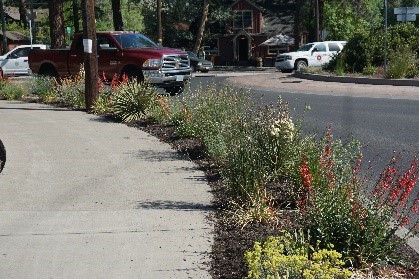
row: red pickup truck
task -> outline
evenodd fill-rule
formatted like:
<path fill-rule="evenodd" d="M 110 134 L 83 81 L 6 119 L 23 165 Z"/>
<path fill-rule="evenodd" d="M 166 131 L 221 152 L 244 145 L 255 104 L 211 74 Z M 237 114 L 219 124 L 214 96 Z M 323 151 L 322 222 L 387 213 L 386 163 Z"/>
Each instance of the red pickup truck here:
<path fill-rule="evenodd" d="M 150 39 L 143 35 L 138 33 L 119 31 L 110 31 L 106 32 L 97 32 L 96 36 L 97 42 L 97 48 L 99 76 L 105 75 L 109 81 L 116 73 L 121 77 L 124 73 L 129 77 L 135 77 L 142 80 L 145 79 L 149 82 L 159 87 L 165 88 L 167 92 L 172 93 L 182 92 L 185 84 L 191 77 L 190 61 L 187 52 L 181 50 L 161 47 Z M 70 49 L 53 49 L 32 51 L 29 56 L 29 66 L 33 74 L 45 75 L 59 77 L 76 75 L 84 61 L 84 51 L 83 38 L 82 34 L 76 34 L 71 45 Z"/>

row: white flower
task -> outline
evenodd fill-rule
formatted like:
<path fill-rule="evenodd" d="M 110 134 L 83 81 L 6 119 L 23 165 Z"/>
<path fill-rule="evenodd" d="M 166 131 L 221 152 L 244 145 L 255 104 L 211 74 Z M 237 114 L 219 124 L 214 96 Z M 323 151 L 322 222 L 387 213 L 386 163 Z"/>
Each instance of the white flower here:
<path fill-rule="evenodd" d="M 279 138 L 280 136 L 288 141 L 292 141 L 294 136 L 295 130 L 295 126 L 291 119 L 292 118 L 285 117 L 287 118 L 282 118 L 274 121 L 274 122 L 271 126 L 271 131 L 270 131 L 272 136 Z"/>

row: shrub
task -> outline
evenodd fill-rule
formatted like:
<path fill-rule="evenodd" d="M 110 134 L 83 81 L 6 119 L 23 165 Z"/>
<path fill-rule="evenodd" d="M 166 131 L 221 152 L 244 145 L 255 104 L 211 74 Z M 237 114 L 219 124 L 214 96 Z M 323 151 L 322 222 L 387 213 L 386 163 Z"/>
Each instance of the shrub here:
<path fill-rule="evenodd" d="M 380 191 L 375 190 L 372 194 L 368 194 L 368 185 L 357 177 L 362 158 L 358 145 L 355 141 L 343 146 L 340 141 L 333 141 L 329 130 L 320 146 L 310 154 L 301 162 L 301 193 L 298 203 L 303 226 L 311 232 L 312 245 L 317 242 L 333 244 L 336 250 L 355 266 L 359 267 L 366 263 L 376 263 L 380 261 L 387 261 L 400 242 L 393 236 L 399 225 L 405 225 L 410 208 L 416 208 L 417 204 L 407 206 L 405 202 L 414 187 L 418 177 L 419 169 L 416 162 L 405 174 L 396 176 L 394 168 L 389 169 L 380 179 L 378 183 Z M 389 200 L 387 196 L 392 196 L 393 200 Z"/>
<path fill-rule="evenodd" d="M 377 65 L 383 62 L 383 58 L 381 50 L 383 45 L 380 37 L 374 31 L 364 32 L 357 33 L 348 41 L 343 50 L 340 54 L 344 57 L 345 63 L 347 66 L 347 70 L 354 72 L 361 72 L 366 66 L 371 65 Z"/>
<path fill-rule="evenodd" d="M 214 86 L 209 86 L 204 89 L 200 88 L 193 93 L 184 96 L 176 110 L 175 117 L 172 118 L 179 134 L 187 137 L 191 136 L 200 138 L 209 155 L 220 164 L 224 161 L 233 140 L 242 135 L 236 133 L 235 124 L 245 113 L 249 108 L 249 97 L 247 93 L 243 91 L 236 91 L 230 87 L 218 89 Z"/>
<path fill-rule="evenodd" d="M 30 80 L 30 83 L 31 93 L 39 97 L 40 101 L 49 103 L 57 101 L 54 93 L 54 89 L 57 85 L 56 79 L 51 77 L 45 76 L 36 76 Z"/>
<path fill-rule="evenodd" d="M 345 57 L 344 52 L 343 54 L 335 56 L 336 62 L 336 66 L 335 71 L 336 75 L 343 75 L 346 70 L 345 59 Z"/>
<path fill-rule="evenodd" d="M 135 80 L 131 80 L 124 85 L 119 88 L 113 97 L 113 102 L 112 109 L 115 115 L 119 118 L 124 122 L 128 122 L 136 120 L 148 118 L 151 112 L 157 105 L 157 89 L 150 84 L 145 82 L 139 83 Z"/>
<path fill-rule="evenodd" d="M 265 188 L 267 183 L 278 179 L 282 176 L 286 176 L 293 168 L 293 164 L 295 160 L 294 156 L 298 156 L 297 147 L 299 138 L 297 129 L 289 115 L 288 106 L 279 99 L 277 112 L 271 105 L 260 109 L 252 113 L 247 114 L 236 122 L 234 132 L 236 136 L 230 146 L 223 175 L 232 198 L 242 202 L 252 198 L 256 198 L 260 193 L 259 187 Z"/>
<path fill-rule="evenodd" d="M 388 28 L 388 36 L 387 34 L 389 52 L 397 52 L 404 49 L 419 55 L 419 27 L 416 27 L 413 23 L 409 22 L 404 22 L 406 23 L 401 23 L 393 25 Z"/>
<path fill-rule="evenodd" d="M 331 60 L 329 62 L 322 66 L 322 69 L 325 71 L 329 72 L 333 72 L 337 75 L 343 75 L 346 71 L 347 70 L 347 66 L 345 63 L 345 53 L 341 52 L 339 54 L 332 56 Z"/>
<path fill-rule="evenodd" d="M 376 74 L 377 70 L 377 68 L 371 65 L 367 65 L 363 68 L 362 73 L 362 74 L 367 76 L 371 76 L 375 74 Z"/>
<path fill-rule="evenodd" d="M 19 85 L 14 84 L 10 82 L 7 80 L 0 80 L 0 99 L 14 100 L 18 100 L 22 98 L 25 94 L 25 90 Z"/>
<path fill-rule="evenodd" d="M 112 114 L 113 112 L 112 107 L 113 109 L 113 102 L 112 98 L 113 94 L 113 91 L 109 90 L 100 90 L 99 93 L 98 97 L 95 101 L 92 107 L 92 109 L 95 114 L 101 115 L 105 115 Z"/>
<path fill-rule="evenodd" d="M 374 30 L 359 32 L 354 35 L 347 43 L 342 53 L 345 55 L 345 63 L 347 66 L 347 70 L 355 72 L 362 72 L 365 68 L 370 66 L 379 67 L 384 64 L 384 35 L 381 29 L 377 30 Z M 406 52 L 413 53 L 413 57 L 419 56 L 419 28 L 413 24 L 408 22 L 409 23 L 401 23 L 390 26 L 387 31 L 387 52 L 391 54 L 402 52 Z M 407 76 L 411 77 L 417 75 L 414 67 Z"/>
<path fill-rule="evenodd" d="M 59 102 L 64 106 L 68 106 L 75 109 L 85 109 L 85 73 L 82 65 L 77 75 L 73 77 L 68 77 L 60 79 L 60 82 L 56 84 L 51 95 L 49 99 Z"/>
<path fill-rule="evenodd" d="M 276 278 L 305 278 L 309 279 L 320 278 L 350 278 L 352 274 L 348 269 L 343 268 L 344 263 L 341 259 L 342 255 L 334 250 L 331 244 L 328 249 L 315 249 L 311 247 L 305 235 L 302 231 L 297 231 L 292 235 L 286 231 L 280 237 L 269 237 L 263 243 L 257 242 L 254 245 L 253 251 L 249 251 L 245 253 L 245 260 L 249 267 L 248 275 L 244 278 L 251 279 Z"/>
<path fill-rule="evenodd" d="M 98 97 L 95 101 L 92 107 L 94 113 L 101 115 L 113 115 L 113 108 L 114 96 L 117 91 L 127 83 L 127 76 L 123 76 L 121 81 L 117 74 L 114 75 L 111 82 L 110 81 L 110 86 L 105 86 L 104 82 L 109 82 L 106 78 L 105 73 L 103 73 L 103 77 L 98 79 Z"/>
<path fill-rule="evenodd" d="M 405 49 L 400 51 L 394 52 L 389 56 L 388 68 L 385 76 L 386 78 L 397 79 L 408 77 L 408 76 L 413 77 L 415 76 L 418 70 L 417 68 L 418 60 L 416 57 L 416 54 L 408 50 Z"/>

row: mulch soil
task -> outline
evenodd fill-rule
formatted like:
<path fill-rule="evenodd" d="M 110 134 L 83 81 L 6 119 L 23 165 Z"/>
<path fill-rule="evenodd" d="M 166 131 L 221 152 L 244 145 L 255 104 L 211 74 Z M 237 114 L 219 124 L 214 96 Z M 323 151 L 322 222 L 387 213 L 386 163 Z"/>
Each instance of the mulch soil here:
<path fill-rule="evenodd" d="M 211 220 L 214 224 L 214 241 L 211 254 L 211 274 L 214 279 L 236 279 L 245 277 L 247 273 L 247 269 L 243 257 L 245 251 L 251 250 L 255 241 L 261 241 L 270 235 L 279 235 L 280 229 L 269 224 L 263 223 L 252 223 L 247 225 L 243 228 L 237 224 L 226 221 L 225 210 L 228 198 L 225 187 L 223 185 L 220 174 L 220 169 L 205 154 L 202 144 L 198 139 L 192 138 L 182 138 L 178 136 L 173 126 L 155 124 L 148 121 L 135 121 L 127 125 L 138 128 L 156 137 L 161 141 L 170 144 L 172 148 L 185 155 L 188 155 L 190 159 L 196 163 L 197 167 L 205 173 L 210 187 L 213 194 L 213 202 L 214 212 L 211 217 Z M 396 252 L 396 256 L 409 262 L 413 263 L 413 266 L 419 267 L 419 254 L 408 245 L 402 245 Z M 384 267 L 387 270 L 396 271 L 398 275 L 385 278 L 419 278 L 419 268 L 405 268 L 397 265 Z M 382 270 L 374 268 L 369 270 L 369 273 L 372 269 L 375 274 L 382 273 Z M 374 277 L 355 277 L 358 278 L 384 278 L 374 274 Z"/>

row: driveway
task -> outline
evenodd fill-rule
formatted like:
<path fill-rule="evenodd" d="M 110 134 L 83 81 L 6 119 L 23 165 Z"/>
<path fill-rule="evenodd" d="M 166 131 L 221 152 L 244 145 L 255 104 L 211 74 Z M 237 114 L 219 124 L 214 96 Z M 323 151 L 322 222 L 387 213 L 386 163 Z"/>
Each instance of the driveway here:
<path fill-rule="evenodd" d="M 0 278 L 209 278 L 208 265 L 212 241 L 212 225 L 207 219 L 210 209 L 211 196 L 204 174 L 189 161 L 181 157 L 167 145 L 139 130 L 117 123 L 108 122 L 102 118 L 82 112 L 29 103 L 0 101 L 0 137 L 7 150 L 7 163 L 0 177 L 1 192 L 0 199 Z"/>

